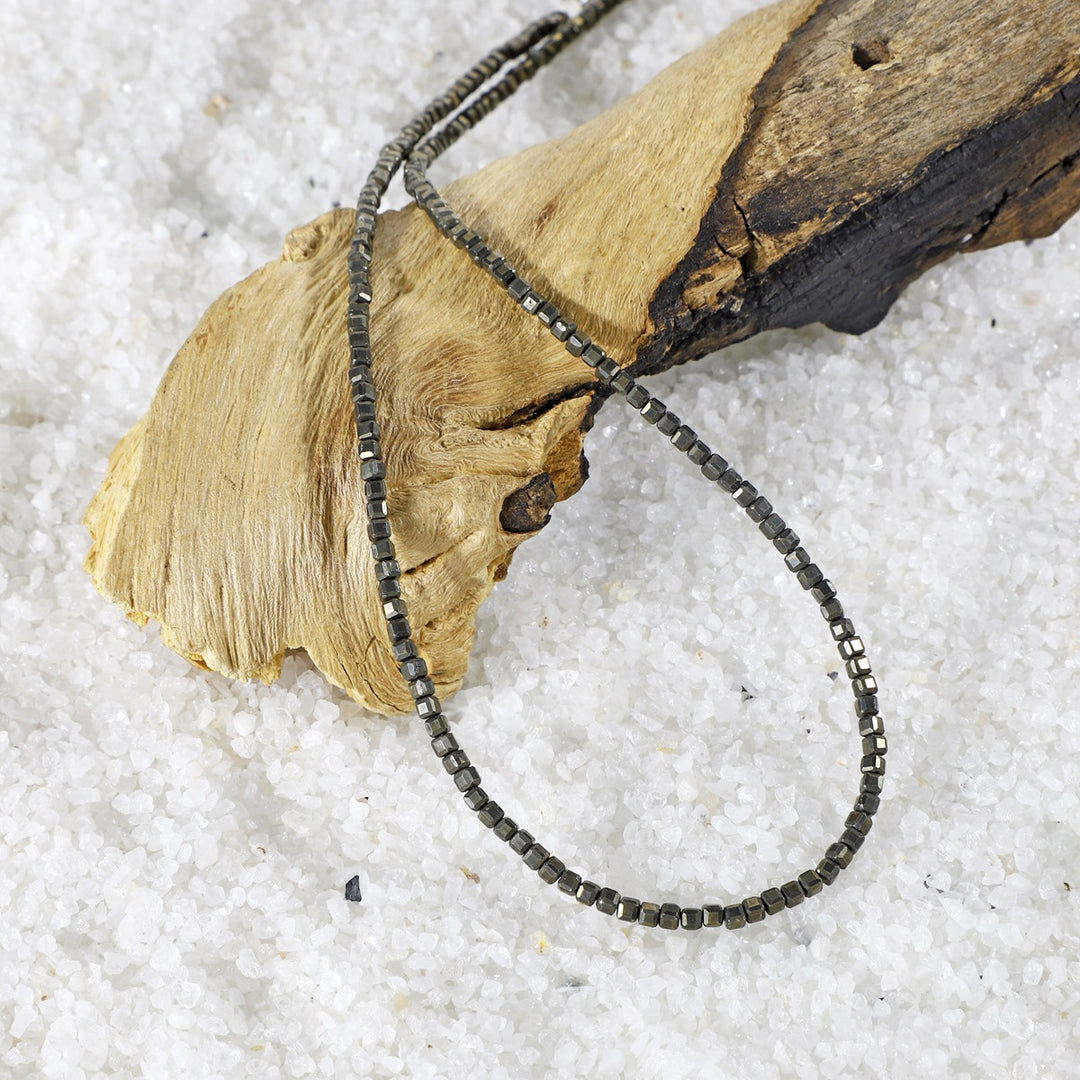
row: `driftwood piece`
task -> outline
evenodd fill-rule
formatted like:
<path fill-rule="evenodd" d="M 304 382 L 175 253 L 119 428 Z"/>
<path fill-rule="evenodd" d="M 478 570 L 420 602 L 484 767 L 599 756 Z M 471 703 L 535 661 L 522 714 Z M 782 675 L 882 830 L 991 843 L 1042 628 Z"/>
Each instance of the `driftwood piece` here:
<path fill-rule="evenodd" d="M 669 69 L 632 98 L 563 138 L 501 161 L 446 188 L 451 202 L 534 283 L 636 375 L 657 371 L 766 329 L 817 322 L 855 333 L 874 327 L 907 282 L 948 255 L 1054 231 L 1080 204 L 1080 4 L 1072 0 L 787 0 L 750 16 Z M 346 256 L 353 214 L 338 210 L 290 233 L 280 257 L 216 300 L 172 363 L 145 418 L 121 441 L 85 518 L 94 541 L 86 563 L 99 589 L 136 620 L 158 619 L 165 642 L 196 662 L 236 677 L 273 679 L 289 648 L 305 648 L 327 677 L 370 708 L 394 712 L 408 707 L 376 606 L 346 375 Z M 382 216 L 377 236 L 372 337 L 403 591 L 441 694 L 457 688 L 465 672 L 477 607 L 506 570 L 516 545 L 544 524 L 553 503 L 574 493 L 585 479 L 582 443 L 603 388 L 412 208 Z"/>

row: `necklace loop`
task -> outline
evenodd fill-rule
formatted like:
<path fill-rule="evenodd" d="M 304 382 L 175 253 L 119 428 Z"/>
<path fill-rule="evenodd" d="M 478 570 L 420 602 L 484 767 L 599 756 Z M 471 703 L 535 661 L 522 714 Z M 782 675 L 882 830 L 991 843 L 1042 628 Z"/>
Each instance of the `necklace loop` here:
<path fill-rule="evenodd" d="M 427 178 L 426 169 L 445 150 L 622 0 L 590 0 L 574 18 L 558 11 L 538 19 L 471 68 L 384 147 L 360 194 L 349 258 L 349 369 L 376 582 L 391 648 L 431 742 L 431 748 L 477 818 L 546 882 L 585 905 L 624 921 L 668 929 L 739 928 L 799 904 L 834 882 L 863 844 L 880 804 L 887 748 L 876 683 L 866 651 L 833 586 L 768 499 L 733 466 L 547 299 L 477 232 L 467 225 Z M 710 482 L 733 501 L 776 549 L 802 589 L 810 594 L 828 624 L 852 687 L 856 720 L 862 743 L 860 790 L 838 840 L 827 848 L 821 860 L 792 879 L 735 902 L 689 906 L 640 900 L 583 878 L 505 814 L 481 786 L 480 774 L 451 731 L 426 663 L 417 650 L 400 586 L 401 571 L 393 544 L 369 339 L 372 245 L 380 202 L 392 177 L 404 165 L 405 188 L 444 236 L 487 271 L 521 309 L 541 322 L 566 351 L 593 369 L 601 387 L 621 396 Z M 495 76 L 513 61 L 513 66 L 495 83 Z"/>

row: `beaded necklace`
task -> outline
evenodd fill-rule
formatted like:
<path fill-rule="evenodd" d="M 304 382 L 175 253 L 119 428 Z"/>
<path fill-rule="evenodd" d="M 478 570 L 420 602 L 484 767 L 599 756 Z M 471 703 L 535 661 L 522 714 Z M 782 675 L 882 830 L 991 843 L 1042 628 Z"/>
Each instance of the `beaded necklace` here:
<path fill-rule="evenodd" d="M 832 884 L 864 842 L 880 804 L 887 745 L 877 697 L 878 688 L 863 643 L 837 597 L 836 590 L 801 545 L 800 539 L 757 488 L 637 381 L 459 217 L 426 177 L 427 166 L 621 0 L 588 0 L 574 18 L 558 12 L 544 16 L 483 58 L 429 105 L 384 147 L 360 194 L 349 258 L 349 372 L 375 577 L 393 655 L 407 684 L 434 751 L 472 812 L 541 879 L 582 904 L 623 921 L 672 930 L 723 926 L 735 930 L 797 905 Z M 693 906 L 640 900 L 583 878 L 510 818 L 482 787 L 480 774 L 451 732 L 425 660 L 419 656 L 400 588 L 401 569 L 395 557 L 369 340 L 372 247 L 379 205 L 393 175 L 404 165 L 405 188 L 441 232 L 500 284 L 515 304 L 542 323 L 567 352 L 593 369 L 600 385 L 619 395 L 698 469 L 706 481 L 730 497 L 783 557 L 786 566 L 818 605 L 837 646 L 854 694 L 856 719 L 862 743 L 860 791 L 841 834 L 816 865 L 791 880 L 735 902 Z M 492 85 L 461 107 L 488 82 Z M 493 83 L 495 76 L 511 63 L 509 70 Z"/>

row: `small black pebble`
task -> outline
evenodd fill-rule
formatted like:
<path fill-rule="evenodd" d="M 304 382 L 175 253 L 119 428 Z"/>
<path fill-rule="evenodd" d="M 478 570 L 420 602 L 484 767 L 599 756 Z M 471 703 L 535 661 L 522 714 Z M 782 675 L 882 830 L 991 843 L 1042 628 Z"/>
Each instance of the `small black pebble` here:
<path fill-rule="evenodd" d="M 362 900 L 359 884 L 359 877 L 355 876 L 346 883 L 344 893 L 346 901 L 359 902 Z"/>

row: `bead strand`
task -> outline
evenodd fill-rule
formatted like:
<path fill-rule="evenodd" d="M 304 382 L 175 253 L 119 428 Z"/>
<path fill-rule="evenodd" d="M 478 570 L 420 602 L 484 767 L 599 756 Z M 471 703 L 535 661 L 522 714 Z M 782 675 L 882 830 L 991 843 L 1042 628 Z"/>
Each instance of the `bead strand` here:
<path fill-rule="evenodd" d="M 620 1 L 588 3 L 576 20 L 554 14 L 537 22 L 477 65 L 387 145 L 361 194 L 350 260 L 349 332 L 352 361 L 350 373 L 375 575 L 392 652 L 431 740 L 432 749 L 478 819 L 545 881 L 580 902 L 623 921 L 666 929 L 714 927 L 737 929 L 794 906 L 833 883 L 864 842 L 880 803 L 887 745 L 878 708 L 877 686 L 863 645 L 829 581 L 801 545 L 799 537 L 754 486 L 659 399 L 653 395 L 526 280 L 474 230 L 467 226 L 426 177 L 426 166 L 585 29 Z M 425 660 L 418 654 L 400 587 L 401 569 L 395 558 L 369 350 L 370 265 L 377 207 L 391 177 L 404 161 L 406 188 L 442 233 L 487 271 L 525 312 L 536 317 L 569 353 L 593 369 L 600 382 L 618 394 L 739 507 L 780 554 L 802 588 L 812 595 L 831 631 L 852 686 L 862 748 L 860 793 L 839 837 L 814 868 L 736 903 L 692 906 L 638 900 L 583 878 L 511 819 L 481 787 L 481 776 L 449 728 Z M 525 53 L 525 58 L 493 86 L 453 116 L 437 134 L 423 138 L 508 61 Z"/>

